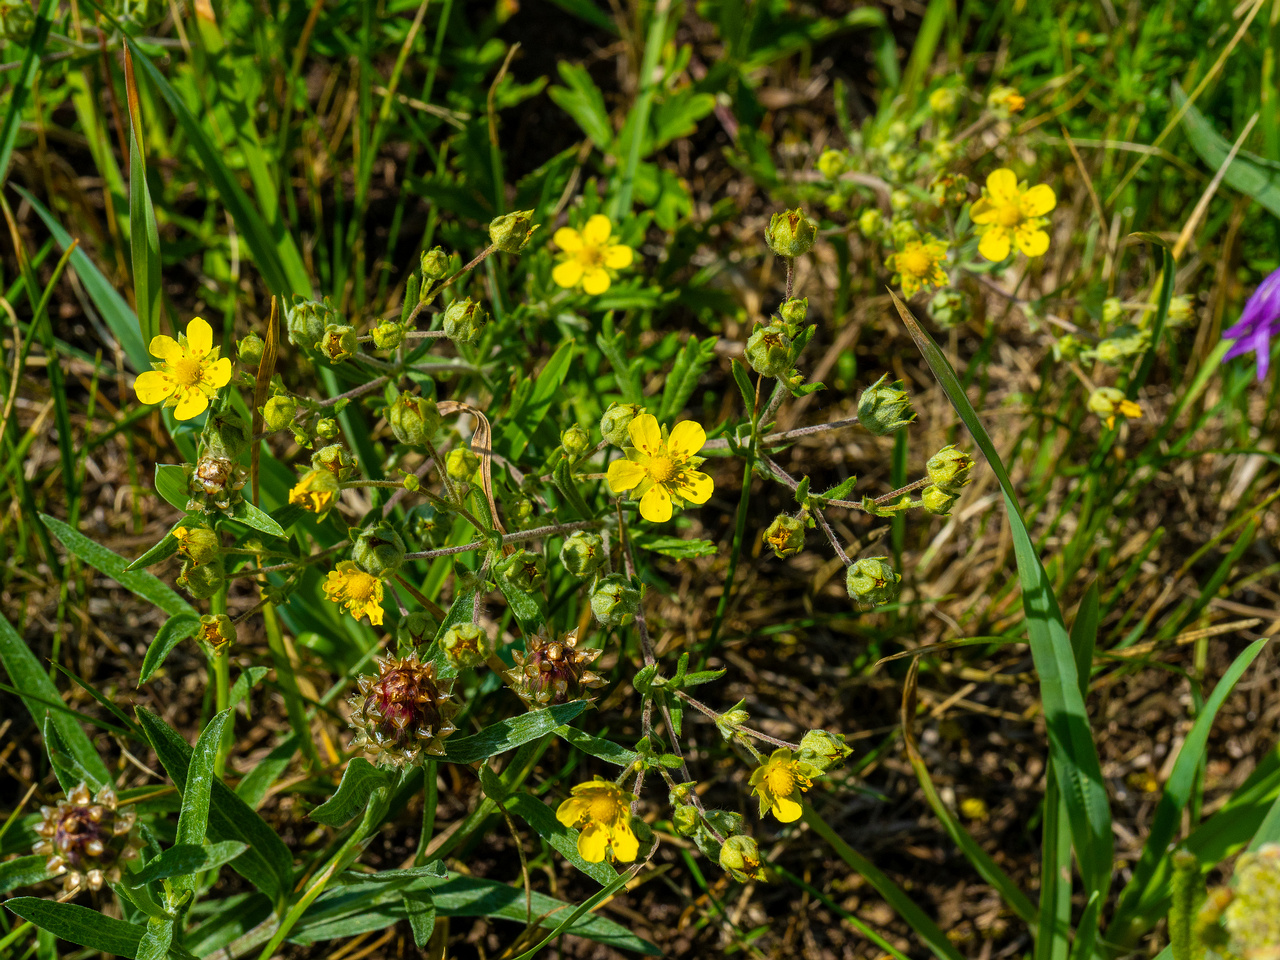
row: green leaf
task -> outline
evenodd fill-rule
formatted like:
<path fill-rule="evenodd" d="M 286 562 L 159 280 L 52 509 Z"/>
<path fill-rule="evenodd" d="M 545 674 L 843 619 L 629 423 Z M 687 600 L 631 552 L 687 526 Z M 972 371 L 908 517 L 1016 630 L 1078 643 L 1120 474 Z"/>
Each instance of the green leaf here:
<path fill-rule="evenodd" d="M 232 511 L 233 518 L 238 521 L 267 534 L 282 538 L 286 536 L 285 530 L 268 514 L 247 500 L 240 500 Z"/>
<path fill-rule="evenodd" d="M 129 561 L 79 533 L 62 521 L 45 514 L 40 514 L 41 519 L 49 530 L 70 552 L 91 566 L 115 580 L 140 598 L 148 601 L 171 615 L 183 613 L 195 614 L 195 610 L 164 583 L 153 575 L 143 570 L 129 570 Z"/>
<path fill-rule="evenodd" d="M 1033 960 L 1066 960 L 1071 942 L 1070 924 L 1072 885 L 1071 865 L 1072 861 L 1069 815 L 1059 787 L 1053 756 L 1048 758 L 1042 836 L 1040 897 L 1037 919 L 1037 933 Z"/>
<path fill-rule="evenodd" d="M 130 130 L 129 196 L 131 252 L 135 297 L 143 340 L 148 343 L 160 330 L 161 265 L 157 224 L 147 181 L 145 162 L 137 138 L 136 131 Z"/>
<path fill-rule="evenodd" d="M 44 741 L 44 747 L 59 783 L 64 793 L 68 793 L 82 782 L 92 786 L 95 782 L 95 775 L 72 755 L 53 721 L 53 712 L 44 718 L 41 728 Z"/>
<path fill-rule="evenodd" d="M 551 733 L 558 727 L 577 717 L 588 705 L 588 701 L 578 700 L 535 711 L 489 725 L 476 734 L 464 738 L 453 737 L 445 742 L 447 761 L 457 763 L 472 763 L 506 751 Z"/>
<path fill-rule="evenodd" d="M 47 707 L 39 703 L 40 699 L 59 704 L 63 703 L 58 691 L 27 645 L 4 617 L 0 616 L 0 659 L 17 692 L 36 724 L 40 727 L 47 714 L 48 721 L 58 733 L 68 753 L 89 775 L 89 785 L 95 789 L 113 782 L 110 773 L 77 719 L 68 712 Z"/>
<path fill-rule="evenodd" d="M 241 672 L 232 686 L 228 699 L 228 707 L 233 710 L 242 702 L 246 700 L 250 692 L 270 672 L 270 668 L 263 666 L 250 666 Z M 237 788 L 237 794 L 241 793 Z"/>
<path fill-rule="evenodd" d="M 148 682 L 160 667 L 168 655 L 177 644 L 195 634 L 200 625 L 200 617 L 193 613 L 179 613 L 167 619 L 161 627 L 145 653 L 140 672 L 138 685 Z"/>
<path fill-rule="evenodd" d="M 171 533 L 167 533 L 159 542 L 129 564 L 126 569 L 132 571 L 146 568 L 160 563 L 175 555 L 179 548 L 178 539 Z"/>
<path fill-rule="evenodd" d="M 167 956 L 174 934 L 174 928 L 177 922 L 175 917 L 148 917 L 146 928 L 136 955 L 138 960 L 160 960 Z"/>
<path fill-rule="evenodd" d="M 273 783 L 287 768 L 300 745 L 300 738 L 297 733 L 291 732 L 239 782 L 235 790 L 236 794 L 252 808 L 258 807 Z"/>
<path fill-rule="evenodd" d="M 454 600 L 444 620 L 440 625 L 433 641 L 426 651 L 426 656 L 435 662 L 438 676 L 444 679 L 456 677 L 458 673 L 457 669 L 444 654 L 440 646 L 440 640 L 451 627 L 458 624 L 471 622 L 474 605 L 474 591 L 468 590 L 459 594 Z"/>
<path fill-rule="evenodd" d="M 391 788 L 393 781 L 388 774 L 361 757 L 355 757 L 348 762 L 337 791 L 326 801 L 311 811 L 310 817 L 318 822 L 335 828 L 340 827 L 364 810 L 372 793 L 379 788 Z"/>
<path fill-rule="evenodd" d="M 5 891 L 42 882 L 52 878 L 56 875 L 46 869 L 47 856 L 37 855 L 29 855 L 6 861 L 0 861 L 0 891 Z"/>
<path fill-rule="evenodd" d="M 507 810 L 518 815 L 556 851 L 581 871 L 602 885 L 606 885 L 618 877 L 617 871 L 606 862 L 591 863 L 582 858 L 577 848 L 578 831 L 570 829 L 559 822 L 551 808 L 540 800 L 522 791 L 505 804 Z"/>
<path fill-rule="evenodd" d="M 684 539 L 672 536 L 637 534 L 633 538 L 636 545 L 644 549 L 677 559 L 686 559 L 714 555 L 718 549 L 715 543 L 701 539 Z"/>
<path fill-rule="evenodd" d="M 51 16 L 56 5 L 54 0 L 42 0 L 37 11 L 34 25 L 21 66 L 8 95 L 9 103 L 0 132 L 0 183 L 7 182 L 9 163 L 19 130 L 23 110 L 37 71 L 51 25 Z"/>
<path fill-rule="evenodd" d="M 1177 110 L 1185 110 L 1182 116 L 1182 125 L 1193 148 L 1208 167 L 1215 171 L 1220 169 L 1230 152 L 1232 145 L 1218 134 L 1212 125 L 1194 105 L 1188 103 L 1186 95 L 1175 80 L 1172 85 L 1172 97 Z M 1269 171 L 1241 152 L 1237 154 L 1227 168 L 1223 178 L 1228 185 L 1251 198 L 1280 218 L 1280 173 Z"/>
<path fill-rule="evenodd" d="M 554 733 L 580 750 L 588 754 L 620 766 L 626 766 L 634 763 L 638 756 L 635 752 L 610 741 L 592 736 L 578 729 L 566 726 L 555 727 Z"/>
<path fill-rule="evenodd" d="M 740 391 L 744 404 L 745 410 L 749 416 L 755 408 L 755 388 L 751 382 L 747 368 L 735 357 L 731 362 L 731 370 L 735 381 Z"/>
<path fill-rule="evenodd" d="M 232 861 L 247 850 L 246 844 L 235 840 L 205 845 L 189 843 L 179 843 L 166 849 L 129 878 L 130 885 L 136 886 L 163 879 L 214 869 Z"/>
<path fill-rule="evenodd" d="M 170 504 L 185 513 L 187 504 L 190 499 L 190 479 L 183 464 L 156 464 L 154 484 L 156 491 Z"/>
<path fill-rule="evenodd" d="M 645 144 L 645 154 L 661 149 L 675 139 L 691 136 L 696 130 L 696 123 L 715 109 L 715 97 L 709 93 L 695 91 L 690 85 L 667 94 L 654 110 L 651 122 L 653 142 Z"/>
<path fill-rule="evenodd" d="M 5 907 L 18 916 L 64 940 L 112 955 L 135 958 L 145 932 L 144 927 L 105 915 L 95 909 L 33 897 L 13 898 L 5 902 Z"/>
<path fill-rule="evenodd" d="M 847 500 L 857 482 L 857 476 L 850 476 L 840 483 L 824 492 L 813 495 L 820 499 L 835 500 Z"/>
<path fill-rule="evenodd" d="M 556 65 L 566 87 L 551 86 L 547 91 L 548 96 L 562 109 L 571 116 L 586 135 L 604 152 L 611 152 L 614 139 L 614 134 L 602 92 L 596 86 L 585 68 L 562 60 Z"/>
<path fill-rule="evenodd" d="M 204 842 L 208 824 L 212 784 L 216 782 L 215 765 L 224 729 L 232 711 L 227 709 L 215 715 L 200 733 L 188 766 L 186 782 L 182 790 L 182 800 L 175 840 L 176 844 L 200 846 Z M 180 890 L 194 889 L 194 876 L 176 878 L 175 886 Z"/>
<path fill-rule="evenodd" d="M 1071 628 L 1070 639 L 1075 661 L 1078 680 L 1082 698 L 1087 699 L 1099 621 L 1099 597 L 1096 579 L 1088 588 L 1082 600 Z"/>
<path fill-rule="evenodd" d="M 556 487 L 577 516 L 583 519 L 590 519 L 593 514 L 583 497 L 571 473 L 569 461 L 561 458 L 556 464 L 552 472 L 552 478 Z"/>
<path fill-rule="evenodd" d="M 607 314 L 604 319 L 601 332 L 596 336 L 596 343 L 613 368 L 618 388 L 626 402 L 634 404 L 643 404 L 644 400 L 639 380 L 633 363 L 627 361 L 623 351 L 622 337 L 615 332 L 611 314 Z"/>
<path fill-rule="evenodd" d="M 402 895 L 402 902 L 411 927 L 415 945 L 420 949 L 425 948 L 430 939 L 435 927 L 436 911 L 434 900 L 429 891 L 411 891 Z"/>
<path fill-rule="evenodd" d="M 663 424 L 675 418 L 684 408 L 689 398 L 697 387 L 698 382 L 715 357 L 716 338 L 712 337 L 700 341 L 692 335 L 684 347 L 677 355 L 664 385 L 661 402 L 657 418 Z"/>

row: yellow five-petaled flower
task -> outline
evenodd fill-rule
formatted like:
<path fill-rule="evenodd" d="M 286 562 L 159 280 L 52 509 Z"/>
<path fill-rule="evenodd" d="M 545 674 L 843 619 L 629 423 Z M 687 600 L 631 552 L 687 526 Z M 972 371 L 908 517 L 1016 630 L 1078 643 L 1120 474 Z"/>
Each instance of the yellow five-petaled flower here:
<path fill-rule="evenodd" d="M 1012 170 L 1003 167 L 990 174 L 981 198 L 972 205 L 971 217 L 981 236 L 978 252 L 987 259 L 998 262 L 1009 256 L 1012 241 L 1029 257 L 1042 256 L 1048 248 L 1050 238 L 1043 228 L 1048 223 L 1044 216 L 1056 207 L 1056 197 L 1051 187 L 1043 184 L 1028 188 L 1018 182 Z"/>
<path fill-rule="evenodd" d="M 177 420 L 189 420 L 204 412 L 219 389 L 227 384 L 231 377 L 232 367 L 229 358 L 219 358 L 219 348 L 213 345 L 211 326 L 204 320 L 196 316 L 188 323 L 186 334 L 176 339 L 163 335 L 154 336 L 149 345 L 149 352 L 162 362 L 153 363 L 154 370 L 141 373 L 136 379 L 135 390 L 139 399 L 146 404 L 162 403 L 176 408 L 173 414 Z"/>
<path fill-rule="evenodd" d="M 940 265 L 947 260 L 947 243 L 941 239 L 930 237 L 923 240 L 918 239 L 909 241 L 887 259 L 886 265 L 899 275 L 901 288 L 905 297 L 910 298 L 924 286 L 944 286 L 948 278 Z"/>
<path fill-rule="evenodd" d="M 382 603 L 384 592 L 382 581 L 362 571 L 351 561 L 343 561 L 338 564 L 337 569 L 329 572 L 323 588 L 329 599 L 344 606 L 355 619 L 367 615 L 371 624 L 380 626 L 383 621 Z"/>
<path fill-rule="evenodd" d="M 611 284 L 610 271 L 628 268 L 633 260 L 633 250 L 629 246 L 612 242 L 612 224 L 608 218 L 598 213 L 589 218 L 581 231 L 565 226 L 554 232 L 553 241 L 566 254 L 553 270 L 552 277 L 555 283 L 562 288 L 574 288 L 580 285 L 587 294 L 598 295 L 605 292 Z"/>
<path fill-rule="evenodd" d="M 615 861 L 630 862 L 636 859 L 639 847 L 638 840 L 631 827 L 630 804 L 636 797 L 613 783 L 598 778 L 593 781 L 573 786 L 570 797 L 559 806 L 556 816 L 560 823 L 570 828 L 581 828 L 577 844 L 578 853 L 588 862 L 601 862 L 608 853 Z"/>
<path fill-rule="evenodd" d="M 760 816 L 770 812 L 781 822 L 788 823 L 799 819 L 802 813 L 801 794 L 812 786 L 812 780 L 821 773 L 820 769 L 807 761 L 796 759 L 790 749 L 780 748 L 772 753 L 767 761 L 752 773 L 749 783 L 759 800 Z"/>
<path fill-rule="evenodd" d="M 611 491 L 617 495 L 630 490 L 638 498 L 641 516 L 652 522 L 666 522 L 673 513 L 672 500 L 702 504 L 708 500 L 713 490 L 713 479 L 696 469 L 703 461 L 696 455 L 706 442 L 705 432 L 697 422 L 685 421 L 676 424 L 665 439 L 655 417 L 650 414 L 643 414 L 630 421 L 628 432 L 634 446 L 624 448 L 625 459 L 615 460 L 609 466 L 606 478 Z"/>

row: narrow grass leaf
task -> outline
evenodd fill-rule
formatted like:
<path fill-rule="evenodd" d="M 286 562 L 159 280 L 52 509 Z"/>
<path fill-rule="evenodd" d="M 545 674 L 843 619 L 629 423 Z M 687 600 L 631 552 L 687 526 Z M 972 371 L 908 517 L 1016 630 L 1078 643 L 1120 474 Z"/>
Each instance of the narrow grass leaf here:
<path fill-rule="evenodd" d="M 51 26 L 51 16 L 56 5 L 55 0 L 42 0 L 36 12 L 35 22 L 19 72 L 9 92 L 9 102 L 0 131 L 0 183 L 6 182 L 9 164 L 20 126 L 22 114 L 35 77 Z"/>

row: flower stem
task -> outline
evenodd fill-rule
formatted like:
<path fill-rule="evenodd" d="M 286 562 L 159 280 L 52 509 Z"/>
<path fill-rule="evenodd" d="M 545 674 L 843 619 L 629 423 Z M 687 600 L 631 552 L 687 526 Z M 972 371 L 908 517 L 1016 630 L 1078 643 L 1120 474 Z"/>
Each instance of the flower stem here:
<path fill-rule="evenodd" d="M 229 643 L 220 643 L 214 650 L 211 657 L 211 666 L 215 682 L 215 711 L 220 713 L 228 708 L 230 683 L 229 678 Z M 214 770 L 216 776 L 222 779 L 233 733 L 233 722 L 225 726 L 215 755 Z M 226 614 L 228 585 L 226 580 L 211 599 L 211 614 Z"/>

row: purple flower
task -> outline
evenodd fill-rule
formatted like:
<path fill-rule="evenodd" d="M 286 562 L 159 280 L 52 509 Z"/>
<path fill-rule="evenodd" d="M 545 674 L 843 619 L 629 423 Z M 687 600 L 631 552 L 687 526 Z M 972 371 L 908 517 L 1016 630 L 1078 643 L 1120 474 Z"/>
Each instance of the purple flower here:
<path fill-rule="evenodd" d="M 1260 382 L 1267 376 L 1270 360 L 1270 339 L 1273 334 L 1280 336 L 1280 268 L 1262 281 L 1246 304 L 1239 321 L 1223 333 L 1223 339 L 1236 340 L 1223 359 L 1229 359 L 1253 351 L 1256 355 L 1257 377 Z"/>

